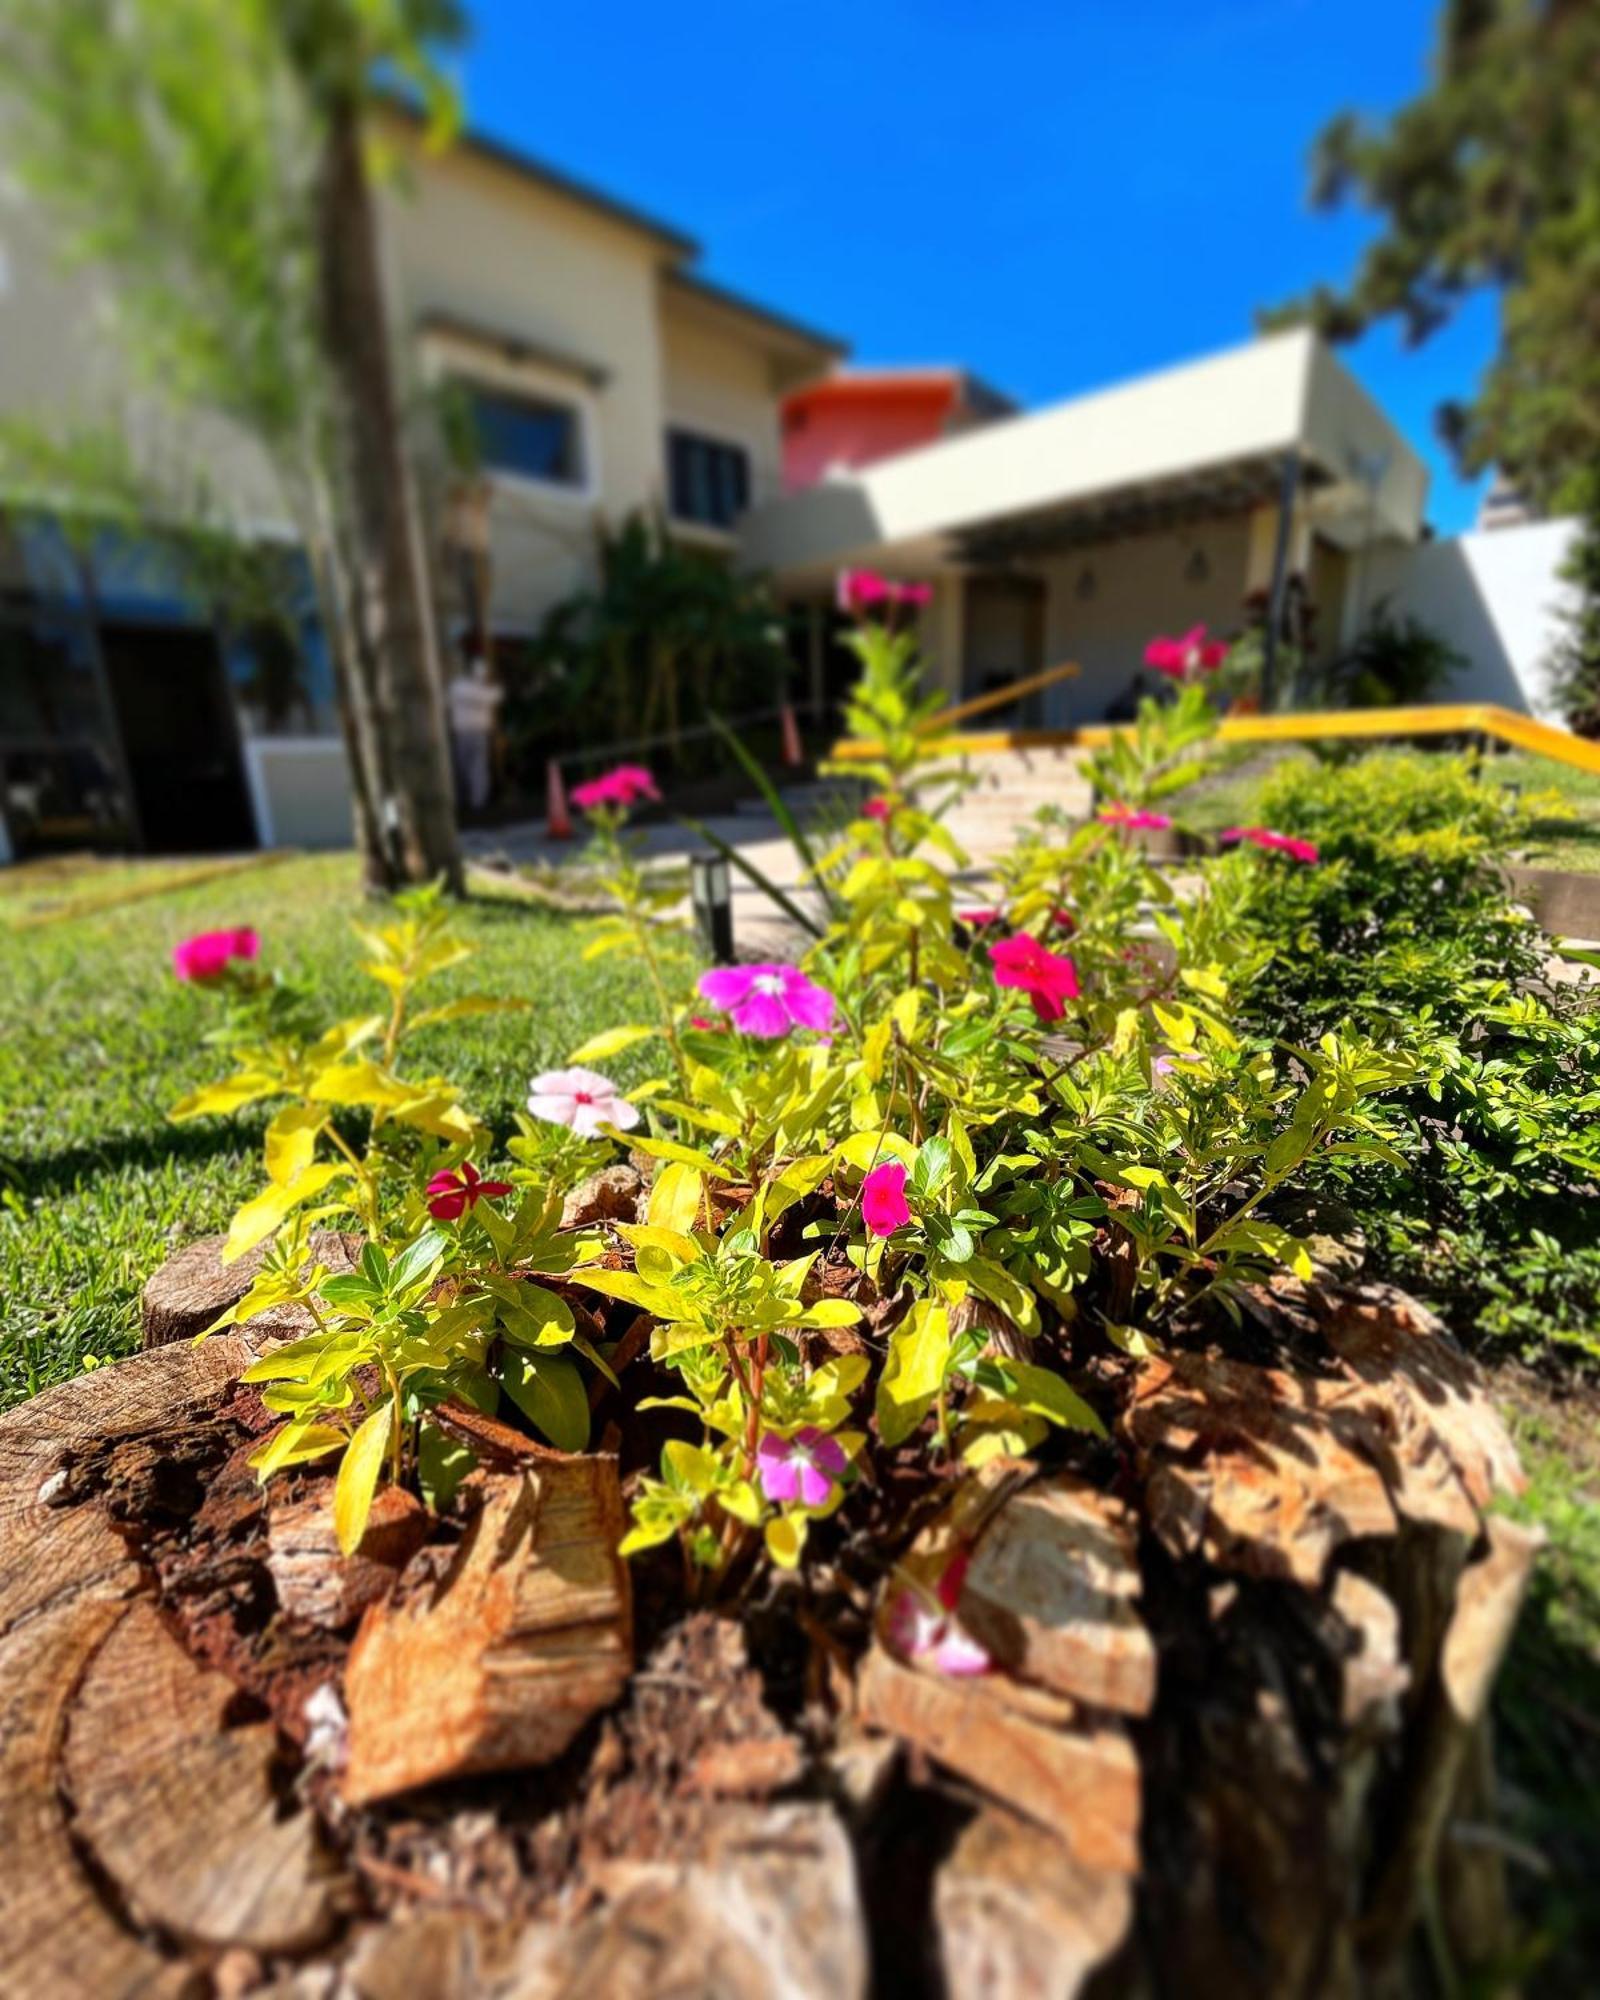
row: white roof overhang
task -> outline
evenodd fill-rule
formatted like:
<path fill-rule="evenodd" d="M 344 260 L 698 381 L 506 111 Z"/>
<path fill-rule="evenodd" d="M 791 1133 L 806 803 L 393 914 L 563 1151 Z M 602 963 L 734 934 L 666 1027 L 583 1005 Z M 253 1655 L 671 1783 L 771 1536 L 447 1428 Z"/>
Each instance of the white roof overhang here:
<path fill-rule="evenodd" d="M 1308 330 L 1293 330 L 1120 386 L 997 422 L 892 458 L 755 510 L 741 526 L 743 560 L 797 582 L 821 578 L 850 563 L 919 567 L 1021 558 L 1272 503 L 1281 492 L 1285 459 L 1298 460 L 1305 517 L 1339 546 L 1418 538 L 1427 483 L 1423 462 L 1329 348 Z"/>

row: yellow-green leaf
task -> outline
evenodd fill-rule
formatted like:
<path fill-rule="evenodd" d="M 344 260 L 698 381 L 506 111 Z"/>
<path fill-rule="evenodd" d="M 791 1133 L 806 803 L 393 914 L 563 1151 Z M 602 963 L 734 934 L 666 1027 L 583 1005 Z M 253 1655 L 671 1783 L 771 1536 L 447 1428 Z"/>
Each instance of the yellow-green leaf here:
<path fill-rule="evenodd" d="M 247 1071 L 206 1087 L 182 1099 L 167 1115 L 173 1122 L 180 1122 L 203 1115 L 228 1113 L 270 1096 L 282 1093 L 283 1085 L 279 1079 L 263 1072 Z"/>
<path fill-rule="evenodd" d="M 808 1524 L 804 1516 L 783 1514 L 769 1521 L 764 1529 L 764 1539 L 769 1556 L 780 1568 L 792 1570 L 798 1567 L 807 1538 Z"/>
<path fill-rule="evenodd" d="M 690 1166 L 702 1173 L 724 1180 L 735 1179 L 733 1172 L 703 1151 L 665 1139 L 633 1135 L 606 1124 L 601 1130 L 617 1141 L 649 1156 Z"/>
<path fill-rule="evenodd" d="M 648 1025 L 623 1025 L 603 1031 L 589 1038 L 572 1051 L 568 1061 L 575 1063 L 584 1063 L 606 1060 L 643 1041 L 660 1035 L 661 1028 Z"/>
<path fill-rule="evenodd" d="M 338 1471 L 333 1502 L 334 1524 L 339 1547 L 346 1556 L 353 1553 L 362 1539 L 390 1440 L 393 1406 L 388 1399 L 374 1408 L 352 1436 Z"/>
<path fill-rule="evenodd" d="M 918 1301 L 891 1337 L 888 1358 L 877 1390 L 876 1413 L 881 1437 L 888 1446 L 898 1444 L 920 1424 L 941 1387 L 950 1352 L 949 1318 L 947 1309 L 929 1300 Z"/>
<path fill-rule="evenodd" d="M 652 1184 L 647 1209 L 647 1224 L 682 1235 L 694 1230 L 704 1196 L 704 1178 L 698 1170 L 685 1162 L 668 1162 L 663 1165 Z"/>
<path fill-rule="evenodd" d="M 232 1221 L 221 1256 L 223 1264 L 231 1263 L 274 1233 L 293 1210 L 321 1194 L 333 1183 L 347 1176 L 351 1169 L 340 1163 L 313 1164 L 287 1185 L 274 1184 L 238 1210 Z"/>
<path fill-rule="evenodd" d="M 276 1471 L 321 1457 L 343 1446 L 346 1440 L 343 1432 L 330 1426 L 300 1421 L 292 1421 L 280 1426 L 247 1460 L 263 1482 Z"/>
<path fill-rule="evenodd" d="M 278 1112 L 269 1125 L 265 1137 L 265 1161 L 270 1180 L 284 1186 L 293 1181 L 313 1162 L 317 1137 L 327 1122 L 327 1112 L 313 1106 L 290 1104 Z"/>

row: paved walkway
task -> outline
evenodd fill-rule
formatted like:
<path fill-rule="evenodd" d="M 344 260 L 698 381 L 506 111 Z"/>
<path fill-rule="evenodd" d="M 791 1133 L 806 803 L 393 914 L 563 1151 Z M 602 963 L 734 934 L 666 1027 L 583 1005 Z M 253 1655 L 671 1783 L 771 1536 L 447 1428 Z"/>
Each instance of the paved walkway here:
<path fill-rule="evenodd" d="M 988 879 L 994 858 L 1010 846 L 1017 832 L 1042 804 L 1053 803 L 1077 818 L 1088 812 L 1089 794 L 1071 750 L 1016 751 L 973 761 L 977 783 L 948 815 L 949 829 L 972 859 L 959 879 L 976 897 Z M 736 812 L 706 818 L 704 823 L 804 907 L 815 908 L 815 894 L 803 885 L 801 864 L 792 846 L 765 806 L 755 803 Z M 483 864 L 556 865 L 582 853 L 584 840 L 551 841 L 541 820 L 495 829 L 469 831 L 464 837 L 469 859 Z M 748 877 L 735 868 L 731 872 L 735 947 L 745 957 L 792 946 L 794 925 Z M 816 839 L 810 820 L 821 809 L 824 827 L 841 822 L 853 795 L 847 786 L 826 781 L 787 795 L 803 828 Z M 697 834 L 670 819 L 639 828 L 646 852 L 664 866 L 683 863 L 706 846 Z M 827 794 L 835 794 L 834 810 L 827 812 Z"/>

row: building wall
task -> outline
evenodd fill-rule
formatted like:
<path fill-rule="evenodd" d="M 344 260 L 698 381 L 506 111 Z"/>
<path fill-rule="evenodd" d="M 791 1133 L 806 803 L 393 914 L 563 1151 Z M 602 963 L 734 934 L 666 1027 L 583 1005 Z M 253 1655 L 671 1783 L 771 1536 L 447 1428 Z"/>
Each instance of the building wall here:
<path fill-rule="evenodd" d="M 750 457 L 752 501 L 761 502 L 782 490 L 782 452 L 776 392 L 768 357 L 758 348 L 697 317 L 693 305 L 668 295 L 662 301 L 661 319 L 664 425 L 676 425 L 744 448 Z"/>
<path fill-rule="evenodd" d="M 1432 628 L 1465 655 L 1470 665 L 1443 693 L 1442 699 L 1493 703 L 1560 722 L 1549 688 L 1548 656 L 1558 634 L 1559 612 L 1572 590 L 1558 575 L 1578 528 L 1572 520 L 1556 520 L 1475 532 L 1402 550 L 1383 549 L 1352 565 L 1357 573 L 1350 596 L 1346 637 L 1352 636 L 1358 619 L 1386 598 L 1399 616 L 1412 615 Z"/>
<path fill-rule="evenodd" d="M 1088 547 L 1035 566 L 1048 585 L 1044 665 L 1077 662 L 1080 675 L 1045 692 L 1047 725 L 1070 726 L 1101 719 L 1109 706 L 1127 694 L 1143 667 L 1143 649 L 1152 635 L 1180 633 L 1201 622 L 1214 633 L 1231 637 L 1241 626 L 1250 541 L 1249 519 L 1241 517 L 1184 530 L 1138 536 Z M 1196 563 L 1204 568 L 1203 578 L 1189 573 Z"/>
<path fill-rule="evenodd" d="M 949 382 L 936 382 L 914 389 L 899 387 L 870 395 L 861 390 L 829 396 L 825 388 L 812 397 L 802 393 L 789 405 L 784 424 L 784 479 L 790 492 L 815 484 L 836 467 L 861 467 L 943 437 L 947 431 L 955 391 Z"/>

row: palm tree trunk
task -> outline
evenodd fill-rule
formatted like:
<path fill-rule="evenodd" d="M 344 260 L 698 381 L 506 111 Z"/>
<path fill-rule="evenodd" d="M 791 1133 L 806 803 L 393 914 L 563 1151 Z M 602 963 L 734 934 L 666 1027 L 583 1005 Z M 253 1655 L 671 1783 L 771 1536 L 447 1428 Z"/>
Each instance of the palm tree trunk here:
<path fill-rule="evenodd" d="M 340 535 L 348 558 L 351 694 L 349 728 L 358 742 L 360 767 L 375 797 L 359 824 L 369 885 L 391 887 L 439 878 L 459 893 L 462 871 L 444 723 L 442 679 L 412 471 L 404 448 L 379 262 L 376 212 L 366 171 L 359 104 L 353 95 L 330 106 L 318 191 L 321 335 L 334 397 L 333 467 Z"/>

